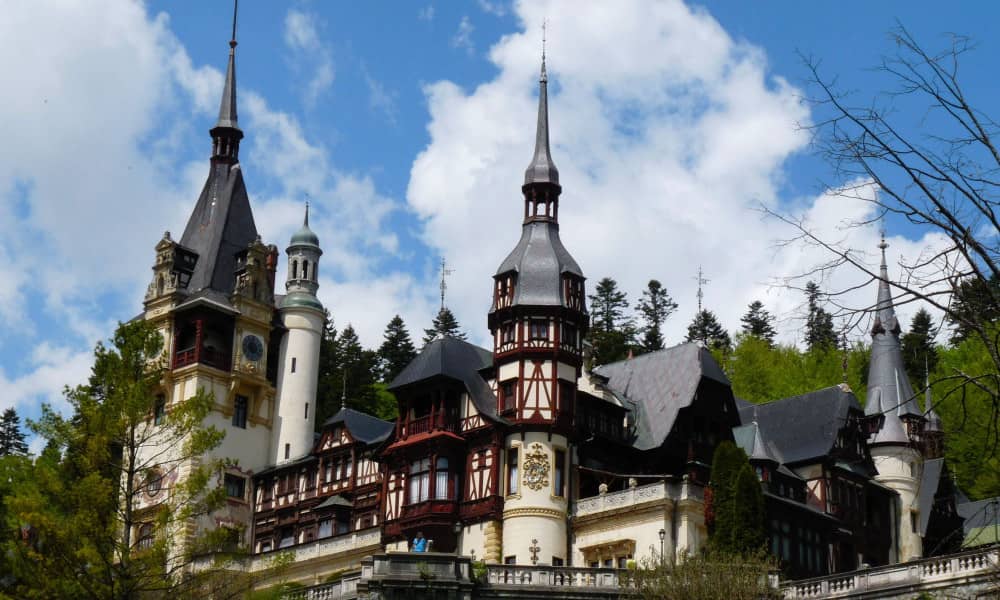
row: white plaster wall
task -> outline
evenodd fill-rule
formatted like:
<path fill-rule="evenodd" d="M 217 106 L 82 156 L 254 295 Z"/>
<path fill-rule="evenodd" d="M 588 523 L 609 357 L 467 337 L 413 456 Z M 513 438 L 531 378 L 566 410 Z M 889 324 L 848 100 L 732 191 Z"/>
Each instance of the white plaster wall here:
<path fill-rule="evenodd" d="M 485 556 L 485 532 L 486 522 L 481 522 L 463 527 L 460 537 L 459 554 L 466 556 L 475 556 L 477 560 L 482 560 Z"/>
<path fill-rule="evenodd" d="M 316 309 L 295 307 L 281 310 L 282 322 L 288 330 L 280 344 L 276 407 L 271 448 L 271 458 L 274 464 L 279 464 L 305 456 L 312 448 L 315 417 L 319 353 L 324 314 Z M 286 443 L 289 447 L 288 459 L 284 458 Z M 294 374 L 291 367 L 293 357 L 296 364 Z M 305 411 L 305 403 L 309 404 L 308 417 Z"/>
<path fill-rule="evenodd" d="M 646 561 L 659 561 L 661 550 L 659 532 L 662 528 L 666 532 L 663 544 L 663 554 L 669 559 L 675 552 L 672 536 L 673 525 L 669 516 L 659 512 L 647 512 L 634 515 L 627 514 L 612 516 L 597 524 L 589 524 L 575 531 L 573 549 L 573 565 L 579 567 L 589 567 L 582 549 L 601 544 L 609 544 L 629 540 L 634 541 L 634 552 L 633 557 L 640 566 Z"/>
<path fill-rule="evenodd" d="M 542 432 L 527 432 L 522 440 L 521 434 L 514 434 L 507 437 L 505 448 L 518 447 L 518 494 L 506 495 L 503 517 L 502 557 L 516 555 L 518 564 L 530 564 L 532 540 L 537 540 L 538 550 L 538 564 L 549 564 L 553 556 L 567 560 L 567 527 L 566 518 L 568 507 L 567 499 L 553 496 L 554 470 L 553 447 L 567 449 L 566 437 L 559 435 L 550 435 Z M 541 448 L 550 467 L 547 484 L 535 491 L 524 483 L 526 458 L 533 450 L 536 443 Z M 506 456 L 502 471 L 506 485 Z"/>
<path fill-rule="evenodd" d="M 900 563 L 923 556 L 922 539 L 918 532 L 914 532 L 911 523 L 911 513 L 918 523 L 920 510 L 930 510 L 931 507 L 920 507 L 918 500 L 918 490 L 923 464 L 920 454 L 912 448 L 901 446 L 875 446 L 870 449 L 877 472 L 876 480 L 899 493 L 899 512 L 896 516 L 897 530 L 899 534 L 898 549 Z"/>
<path fill-rule="evenodd" d="M 512 378 L 518 377 L 519 370 L 517 362 L 502 364 L 498 371 L 497 380 L 502 382 Z"/>

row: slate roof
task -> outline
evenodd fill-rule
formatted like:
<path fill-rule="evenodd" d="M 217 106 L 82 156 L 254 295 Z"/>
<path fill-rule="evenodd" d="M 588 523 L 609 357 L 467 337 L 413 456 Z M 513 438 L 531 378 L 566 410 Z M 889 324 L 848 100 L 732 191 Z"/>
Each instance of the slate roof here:
<path fill-rule="evenodd" d="M 747 423 L 754 420 L 754 411 L 764 439 L 772 442 L 784 463 L 789 465 L 827 456 L 833 447 L 839 430 L 845 421 L 850 408 L 862 410 L 858 400 L 848 388 L 837 385 L 805 394 L 754 406 L 744 406 L 739 409 L 741 421 Z"/>
<path fill-rule="evenodd" d="M 503 421 L 497 414 L 497 400 L 489 386 L 479 373 L 481 369 L 492 366 L 493 362 L 492 352 L 460 339 L 449 336 L 443 336 L 429 342 L 420 352 L 397 376 L 387 388 L 392 391 L 437 377 L 445 377 L 462 382 L 480 414 L 494 420 Z"/>
<path fill-rule="evenodd" d="M 618 396 L 636 403 L 636 438 L 633 444 L 639 451 L 660 447 L 673 427 L 678 412 L 692 403 L 702 379 L 713 380 L 729 387 L 730 382 L 707 349 L 691 342 L 626 360 L 597 367 L 595 373 L 607 378 L 607 387 Z"/>
<path fill-rule="evenodd" d="M 965 535 L 963 546 L 972 546 L 1000 542 L 1000 497 L 995 497 L 982 500 L 962 503 L 956 506 L 957 513 L 964 518 L 964 531 Z"/>
<path fill-rule="evenodd" d="M 543 55 L 539 83 L 539 101 L 536 131 L 536 141 L 534 154 L 531 163 L 525 171 L 525 185 L 536 183 L 546 183 L 559 184 L 559 173 L 551 157 L 549 141 L 547 95 L 547 76 L 544 55 Z"/>
<path fill-rule="evenodd" d="M 894 309 L 885 256 L 886 244 L 884 240 L 879 244 L 882 252 L 875 316 L 872 328 L 872 343 L 865 410 L 868 415 L 883 413 L 886 417 L 886 425 L 892 429 L 889 434 L 898 438 L 893 421 L 898 421 L 898 416 L 921 416 L 922 412 L 905 370 L 901 351 L 900 328 Z M 908 441 L 904 435 L 903 440 L 898 440 L 883 436 L 883 444 L 891 441 Z"/>
<path fill-rule="evenodd" d="M 249 246 L 258 236 L 241 170 L 238 163 L 230 165 L 224 162 L 217 162 L 211 166 L 208 178 L 188 221 L 180 243 L 198 254 L 198 258 L 188 286 L 189 291 L 195 292 L 205 288 L 210 288 L 227 295 L 231 294 L 235 285 L 235 255 Z"/>
<path fill-rule="evenodd" d="M 560 306 L 566 304 L 561 276 L 567 272 L 583 278 L 583 271 L 560 241 L 558 224 L 545 221 L 531 221 L 523 225 L 521 238 L 516 246 L 497 269 L 497 276 L 514 270 L 518 275 L 514 291 L 513 305 Z"/>
<path fill-rule="evenodd" d="M 333 507 L 341 507 L 352 508 L 354 504 L 349 500 L 338 494 L 329 497 L 311 510 L 318 510 Z"/>
<path fill-rule="evenodd" d="M 370 445 L 381 442 L 388 438 L 394 428 L 394 423 L 384 420 L 350 408 L 344 407 L 322 424 L 324 428 L 336 424 L 343 423 L 352 437 L 356 440 Z"/>
<path fill-rule="evenodd" d="M 922 508 L 919 512 L 919 532 L 921 536 L 925 536 L 932 511 L 936 494 L 940 484 L 942 475 L 946 474 L 945 463 L 943 458 L 924 460 L 919 489 L 918 506 Z"/>

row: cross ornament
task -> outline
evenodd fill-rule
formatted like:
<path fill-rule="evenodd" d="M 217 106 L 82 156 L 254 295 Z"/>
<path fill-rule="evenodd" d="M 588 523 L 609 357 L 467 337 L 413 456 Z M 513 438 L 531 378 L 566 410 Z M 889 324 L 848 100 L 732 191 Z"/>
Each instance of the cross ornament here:
<path fill-rule="evenodd" d="M 528 548 L 531 553 L 531 561 L 533 565 L 536 565 L 538 560 L 538 553 L 540 550 L 537 539 L 532 539 L 532 545 Z"/>

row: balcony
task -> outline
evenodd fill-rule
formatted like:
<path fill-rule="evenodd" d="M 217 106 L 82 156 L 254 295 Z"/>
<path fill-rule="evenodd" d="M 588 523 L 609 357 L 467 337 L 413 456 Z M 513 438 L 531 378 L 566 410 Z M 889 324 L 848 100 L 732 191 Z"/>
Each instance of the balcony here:
<path fill-rule="evenodd" d="M 229 359 L 229 352 L 207 347 L 198 348 L 194 347 L 175 351 L 172 368 L 177 369 L 193 364 L 199 363 L 225 371 L 230 370 Z"/>

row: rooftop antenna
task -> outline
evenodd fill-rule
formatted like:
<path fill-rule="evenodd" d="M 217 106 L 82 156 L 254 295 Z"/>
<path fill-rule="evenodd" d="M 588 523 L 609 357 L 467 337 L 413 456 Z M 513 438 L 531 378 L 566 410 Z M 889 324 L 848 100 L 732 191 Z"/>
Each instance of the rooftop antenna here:
<path fill-rule="evenodd" d="M 702 313 L 702 305 L 704 296 L 702 286 L 709 283 L 710 280 L 703 277 L 703 271 L 701 266 L 699 266 L 698 274 L 696 278 L 695 278 L 698 285 L 697 296 L 698 313 Z"/>
<path fill-rule="evenodd" d="M 544 73 L 546 57 L 546 37 L 547 23 L 547 19 L 543 19 L 542 30 L 542 63 L 543 73 Z"/>
<path fill-rule="evenodd" d="M 440 309 L 442 312 L 445 308 L 445 294 L 447 289 L 446 276 L 453 274 L 454 270 L 446 268 L 446 259 L 441 256 L 441 280 L 439 285 L 440 289 L 440 296 L 441 304 Z"/>
<path fill-rule="evenodd" d="M 844 384 L 848 384 L 848 370 L 849 364 L 848 341 L 846 333 L 846 325 L 841 336 L 843 349 L 842 366 L 842 375 Z"/>

